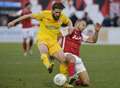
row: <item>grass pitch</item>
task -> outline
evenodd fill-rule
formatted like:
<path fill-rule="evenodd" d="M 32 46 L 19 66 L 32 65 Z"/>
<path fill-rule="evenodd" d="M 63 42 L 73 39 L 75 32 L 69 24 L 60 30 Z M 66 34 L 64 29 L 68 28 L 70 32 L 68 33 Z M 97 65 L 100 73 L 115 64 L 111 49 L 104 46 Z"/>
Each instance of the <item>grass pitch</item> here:
<path fill-rule="evenodd" d="M 52 80 L 53 80 L 54 75 L 58 72 L 58 67 L 57 62 L 56 62 L 53 73 L 49 75 L 47 71 L 41 62 L 39 57 L 39 53 L 35 45 L 33 48 L 33 55 L 31 56 L 24 57 L 22 51 L 21 46 L 20 44 L 4 43 L 0 43 L 0 88 L 62 88 L 55 85 L 54 85 Z M 120 86 L 120 46 L 104 45 L 106 46 L 94 45 L 83 45 L 81 48 L 81 55 L 90 75 L 91 83 L 90 87 L 85 87 L 88 88 L 119 88 Z M 83 87 L 76 87 L 75 85 L 75 88 L 85 88 Z"/>

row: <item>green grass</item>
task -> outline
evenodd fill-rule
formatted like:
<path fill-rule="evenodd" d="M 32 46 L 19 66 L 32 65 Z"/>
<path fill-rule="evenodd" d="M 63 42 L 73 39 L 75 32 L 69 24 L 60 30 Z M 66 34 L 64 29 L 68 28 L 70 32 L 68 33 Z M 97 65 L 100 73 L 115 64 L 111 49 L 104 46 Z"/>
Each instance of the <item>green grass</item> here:
<path fill-rule="evenodd" d="M 46 70 L 39 59 L 39 53 L 36 47 L 34 45 L 33 51 L 33 55 L 31 56 L 24 57 L 21 49 L 21 45 L 19 44 L 11 44 L 13 43 L 8 44 L 0 43 L 0 88 L 61 88 L 54 85 L 52 80 L 54 76 L 57 72 L 58 71 L 57 62 L 55 65 L 54 71 L 52 74 L 48 74 L 47 70 Z M 90 87 L 85 87 L 88 88 L 119 88 L 120 84 L 120 46 L 110 46 L 90 45 L 92 46 L 87 45 L 83 45 L 81 48 L 81 55 L 90 75 L 91 83 Z M 75 85 L 75 88 L 85 88 L 83 87 L 76 87 Z"/>

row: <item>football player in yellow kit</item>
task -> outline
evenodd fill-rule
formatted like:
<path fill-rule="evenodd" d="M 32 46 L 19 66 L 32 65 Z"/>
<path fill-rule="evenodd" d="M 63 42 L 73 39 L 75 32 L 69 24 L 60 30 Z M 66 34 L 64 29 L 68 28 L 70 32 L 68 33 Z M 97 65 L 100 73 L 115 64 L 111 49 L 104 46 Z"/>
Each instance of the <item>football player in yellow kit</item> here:
<path fill-rule="evenodd" d="M 15 23 L 28 18 L 32 18 L 38 20 L 40 23 L 39 31 L 37 33 L 36 38 L 36 42 L 41 55 L 40 54 L 40 58 L 41 58 L 43 63 L 48 70 L 50 74 L 52 71 L 53 64 L 50 62 L 49 57 L 49 56 L 53 56 L 62 64 L 64 64 L 67 60 L 64 55 L 64 53 L 61 47 L 58 42 L 58 38 L 61 33 L 60 30 L 61 25 L 64 24 L 68 25 L 68 28 L 71 29 L 72 29 L 72 23 L 69 18 L 65 16 L 62 12 L 62 11 L 64 7 L 62 4 L 63 3 L 54 3 L 52 7 L 52 10 L 45 10 L 35 14 L 30 14 L 22 16 L 12 21 L 13 22 L 8 23 L 8 27 L 14 26 L 15 24 Z M 72 87 L 72 85 L 66 85 L 66 87 Z"/>
<path fill-rule="evenodd" d="M 62 12 L 62 11 L 64 7 L 62 4 L 63 3 L 57 3 L 57 2 L 53 4 L 52 9 L 53 10 L 45 10 L 35 14 L 30 14 L 22 16 L 16 19 L 9 23 L 8 24 L 9 27 L 14 26 L 15 23 L 28 18 L 33 18 L 39 21 L 40 23 L 39 31 L 37 32 L 36 39 L 37 45 L 41 55 L 40 56 L 41 60 L 42 58 L 43 63 L 46 67 L 51 74 L 53 65 L 54 64 L 50 63 L 49 59 L 49 55 L 52 56 L 54 56 L 60 63 L 64 63 L 66 61 L 63 50 L 62 51 L 60 44 L 59 46 L 58 39 L 57 41 L 59 35 L 61 34 L 60 29 L 61 25 L 64 24 L 68 25 L 68 26 L 71 30 L 72 26 L 72 23 L 69 18 L 65 16 Z"/>

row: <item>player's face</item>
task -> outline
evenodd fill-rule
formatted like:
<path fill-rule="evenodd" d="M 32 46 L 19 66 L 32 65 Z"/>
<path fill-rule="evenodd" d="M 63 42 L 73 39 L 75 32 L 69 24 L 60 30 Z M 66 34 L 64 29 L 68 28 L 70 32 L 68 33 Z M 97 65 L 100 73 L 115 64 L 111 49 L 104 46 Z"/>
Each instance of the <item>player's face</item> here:
<path fill-rule="evenodd" d="M 59 20 L 61 13 L 61 9 L 55 9 L 52 11 L 52 15 L 54 19 L 55 20 L 57 20 L 55 21 Z"/>
<path fill-rule="evenodd" d="M 80 29 L 82 32 L 86 27 L 86 22 L 84 21 L 79 21 L 81 22 L 77 22 L 77 26 L 79 30 Z"/>

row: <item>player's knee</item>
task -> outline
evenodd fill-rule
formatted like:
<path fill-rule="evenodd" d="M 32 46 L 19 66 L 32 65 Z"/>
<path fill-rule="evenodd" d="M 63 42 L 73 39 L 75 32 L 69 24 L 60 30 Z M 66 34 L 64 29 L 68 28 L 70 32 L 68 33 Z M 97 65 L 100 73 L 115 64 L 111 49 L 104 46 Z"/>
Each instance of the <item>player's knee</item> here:
<path fill-rule="evenodd" d="M 47 53 L 48 53 L 48 49 L 46 45 L 42 44 L 39 44 L 38 48 L 40 53 L 40 54 Z"/>
<path fill-rule="evenodd" d="M 64 56 L 60 56 L 60 61 L 61 63 L 65 63 L 67 61 L 65 57 Z"/>
<path fill-rule="evenodd" d="M 66 62 L 65 58 L 61 58 L 60 61 L 61 63 L 65 63 Z"/>
<path fill-rule="evenodd" d="M 27 38 L 23 38 L 23 42 L 26 42 L 27 40 Z"/>
<path fill-rule="evenodd" d="M 75 58 L 73 56 L 69 55 L 67 55 L 66 58 L 67 62 L 71 63 L 75 63 Z"/>

